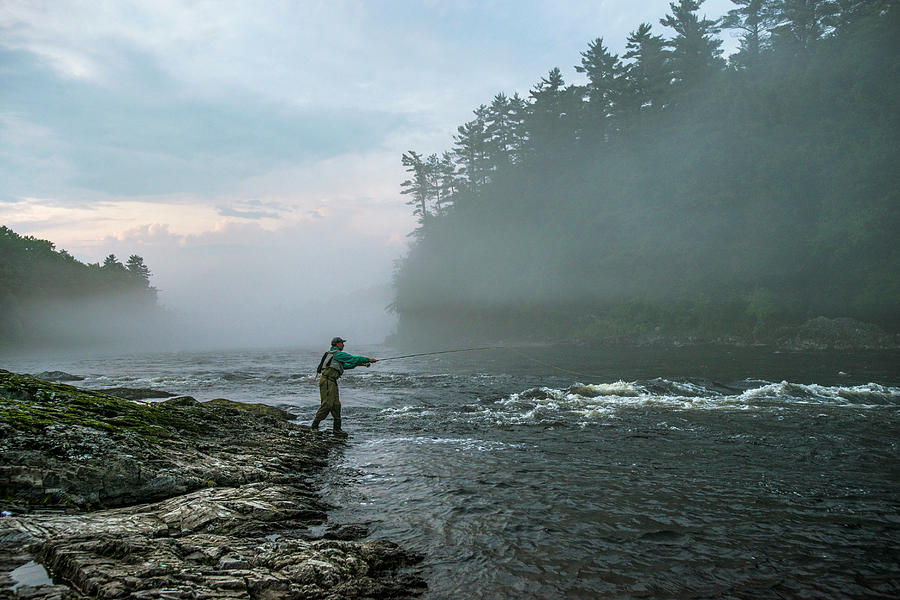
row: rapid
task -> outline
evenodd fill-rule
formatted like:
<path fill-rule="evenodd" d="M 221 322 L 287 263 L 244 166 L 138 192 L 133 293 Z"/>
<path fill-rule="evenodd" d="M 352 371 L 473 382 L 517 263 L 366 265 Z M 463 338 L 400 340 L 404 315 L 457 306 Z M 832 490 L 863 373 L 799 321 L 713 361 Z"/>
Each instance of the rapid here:
<path fill-rule="evenodd" d="M 340 381 L 344 428 L 352 434 L 321 478 L 322 492 L 334 507 L 328 518 L 337 524 L 365 524 L 370 538 L 389 539 L 425 555 L 417 570 L 430 584 L 424 598 L 892 598 L 900 596 L 900 361 L 899 352 L 788 353 L 766 348 L 680 347 L 648 349 L 536 346 L 397 360 L 348 371 Z M 4 369 L 26 372 L 59 369 L 85 376 L 82 387 L 151 387 L 207 400 L 219 397 L 282 406 L 307 424 L 318 406 L 318 392 L 312 378 L 322 350 L 277 349 L 72 358 L 5 359 Z M 347 346 L 347 352 L 378 357 L 395 354 L 388 348 Z"/>

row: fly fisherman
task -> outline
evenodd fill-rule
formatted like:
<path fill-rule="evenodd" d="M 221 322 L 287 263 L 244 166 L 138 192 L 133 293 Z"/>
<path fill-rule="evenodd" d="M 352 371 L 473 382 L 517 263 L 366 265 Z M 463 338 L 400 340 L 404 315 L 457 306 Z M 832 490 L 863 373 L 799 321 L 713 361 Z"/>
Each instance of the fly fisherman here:
<path fill-rule="evenodd" d="M 315 430 L 319 428 L 319 423 L 331 413 L 333 420 L 333 433 L 339 435 L 345 435 L 341 427 L 341 408 L 337 380 L 343 373 L 345 369 L 352 369 L 361 365 L 367 367 L 378 361 L 374 358 L 352 355 L 343 351 L 346 340 L 336 337 L 331 340 L 331 349 L 324 354 L 316 371 L 316 379 L 321 373 L 321 380 L 319 384 L 321 404 L 310 427 Z"/>

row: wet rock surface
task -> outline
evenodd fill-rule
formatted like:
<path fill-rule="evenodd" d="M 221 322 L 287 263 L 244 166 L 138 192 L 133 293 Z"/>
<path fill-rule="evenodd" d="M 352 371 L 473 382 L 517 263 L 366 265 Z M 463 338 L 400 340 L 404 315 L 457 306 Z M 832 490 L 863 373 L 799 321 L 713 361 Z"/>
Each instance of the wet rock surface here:
<path fill-rule="evenodd" d="M 40 373 L 34 374 L 34 377 L 49 381 L 83 381 L 85 377 L 68 373 L 63 371 L 56 370 L 54 371 L 44 371 Z"/>
<path fill-rule="evenodd" d="M 0 598 L 302 598 L 409 597 L 425 588 L 420 578 L 401 572 L 420 558 L 387 541 L 354 541 L 366 535 L 365 528 L 350 526 L 315 535 L 326 520 L 328 505 L 316 493 L 312 478 L 325 463 L 330 449 L 343 442 L 291 422 L 291 416 L 280 409 L 221 401 L 199 403 L 187 396 L 145 406 L 103 394 L 0 371 L 0 494 L 12 515 L 0 518 Z M 14 581 L 9 573 L 32 559 L 46 567 L 54 581 L 35 586 Z"/>
<path fill-rule="evenodd" d="M 122 398 L 132 400 L 154 399 L 167 398 L 178 395 L 163 390 L 159 390 L 148 388 L 139 388 L 113 387 L 111 388 L 104 388 L 96 391 Z"/>

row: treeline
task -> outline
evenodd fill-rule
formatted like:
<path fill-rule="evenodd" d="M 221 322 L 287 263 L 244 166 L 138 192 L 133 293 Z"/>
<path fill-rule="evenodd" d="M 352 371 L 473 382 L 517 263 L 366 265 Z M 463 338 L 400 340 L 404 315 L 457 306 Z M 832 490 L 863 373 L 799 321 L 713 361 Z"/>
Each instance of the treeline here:
<path fill-rule="evenodd" d="M 629 35 L 623 56 L 612 54 L 601 37 L 589 43 L 575 68 L 588 82 L 567 86 L 558 67 L 539 80 L 526 98 L 500 93 L 474 111 L 474 118 L 459 127 L 450 150 L 428 156 L 409 150 L 401 159 L 410 176 L 401 186 L 419 220 L 408 256 L 398 265 L 395 279 L 400 338 L 412 339 L 440 334 L 461 337 L 631 337 L 643 333 L 760 336 L 814 316 L 850 316 L 900 330 L 900 246 L 897 242 L 900 179 L 900 82 L 897 2 L 885 0 L 733 0 L 735 8 L 719 20 L 700 15 L 701 1 L 679 0 L 659 22 L 675 34 L 668 38 L 642 23 Z M 721 51 L 723 29 L 739 33 L 740 49 L 725 61 Z"/>
<path fill-rule="evenodd" d="M 101 264 L 84 264 L 64 250 L 57 251 L 53 242 L 29 236 L 21 236 L 6 226 L 0 226 L 0 345 L 10 345 L 57 341 L 61 338 L 70 338 L 74 332 L 87 339 L 95 340 L 104 320 L 111 330 L 120 326 L 124 314 L 136 320 L 156 309 L 157 290 L 150 284 L 150 270 L 141 256 L 131 255 L 123 265 L 112 253 Z"/>

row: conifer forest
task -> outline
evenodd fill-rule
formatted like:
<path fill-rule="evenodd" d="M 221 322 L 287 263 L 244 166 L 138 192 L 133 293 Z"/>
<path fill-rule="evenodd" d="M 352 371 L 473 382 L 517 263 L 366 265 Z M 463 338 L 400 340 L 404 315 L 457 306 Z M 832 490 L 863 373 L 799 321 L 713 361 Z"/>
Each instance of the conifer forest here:
<path fill-rule="evenodd" d="M 397 265 L 395 302 L 400 338 L 423 339 L 437 334 L 462 339 L 562 338 L 607 339 L 648 333 L 713 337 L 734 335 L 763 340 L 779 330 L 817 316 L 851 317 L 895 331 L 900 330 L 900 202 L 900 105 L 900 8 L 889 0 L 733 0 L 735 7 L 719 19 L 704 16 L 702 1 L 678 0 L 658 22 L 636 24 L 621 55 L 613 54 L 602 36 L 588 42 L 573 66 L 584 82 L 568 85 L 560 69 L 553 66 L 526 94 L 500 92 L 474 110 L 442 152 L 404 152 L 401 162 L 409 175 L 400 188 L 418 220 L 408 255 Z M 721 47 L 725 35 L 739 38 L 739 49 L 726 58 Z"/>

